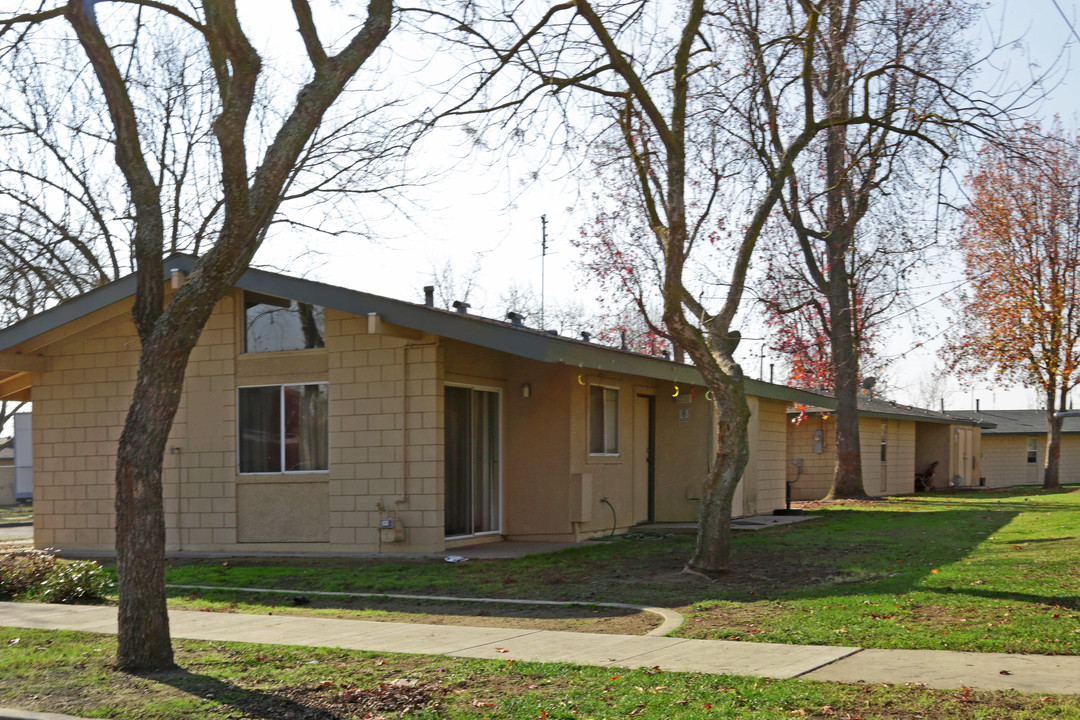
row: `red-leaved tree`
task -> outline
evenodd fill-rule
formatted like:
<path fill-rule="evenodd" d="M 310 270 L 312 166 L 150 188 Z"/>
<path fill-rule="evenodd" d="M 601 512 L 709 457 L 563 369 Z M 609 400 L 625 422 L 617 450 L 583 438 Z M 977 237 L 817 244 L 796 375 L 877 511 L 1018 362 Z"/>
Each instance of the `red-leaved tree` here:
<path fill-rule="evenodd" d="M 958 321 L 947 347 L 953 367 L 992 377 L 999 382 L 1019 382 L 1038 389 L 1045 398 L 1048 440 L 1043 487 L 1059 488 L 1061 418 L 1054 414 L 1067 408 L 1067 394 L 1080 383 L 1080 155 L 1080 140 L 1055 127 L 1044 134 L 1038 125 L 1030 125 L 1018 133 L 1012 146 L 988 145 L 980 152 L 978 165 L 969 178 L 970 203 L 965 209 L 965 224 L 958 242 L 968 286 L 957 301 Z"/>

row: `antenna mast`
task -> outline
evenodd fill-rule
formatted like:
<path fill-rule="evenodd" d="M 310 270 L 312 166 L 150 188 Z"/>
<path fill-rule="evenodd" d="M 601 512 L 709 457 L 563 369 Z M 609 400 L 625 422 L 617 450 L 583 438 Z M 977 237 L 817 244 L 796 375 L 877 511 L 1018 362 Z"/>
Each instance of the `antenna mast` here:
<path fill-rule="evenodd" d="M 547 246 L 546 225 L 547 225 L 546 214 L 541 216 L 542 234 L 541 274 L 541 296 L 540 319 L 540 330 L 546 330 L 544 317 L 545 315 L 545 266 Z"/>

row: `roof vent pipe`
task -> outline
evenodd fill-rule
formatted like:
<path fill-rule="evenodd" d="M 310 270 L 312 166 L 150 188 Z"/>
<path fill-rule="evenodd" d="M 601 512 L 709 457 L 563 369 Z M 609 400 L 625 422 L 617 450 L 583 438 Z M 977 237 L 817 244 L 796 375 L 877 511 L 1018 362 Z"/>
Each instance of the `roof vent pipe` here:
<path fill-rule="evenodd" d="M 975 401 L 975 409 L 977 413 L 981 412 L 980 407 L 980 399 L 977 398 Z"/>
<path fill-rule="evenodd" d="M 430 307 L 434 307 L 434 286 L 430 285 L 428 286 L 424 286 L 423 290 L 424 292 L 424 302 L 425 306 Z"/>
<path fill-rule="evenodd" d="M 472 306 L 466 302 L 460 301 L 454 301 L 453 306 L 456 311 L 461 314 L 468 314 L 468 309 Z"/>
<path fill-rule="evenodd" d="M 506 318 L 510 320 L 512 325 L 520 327 L 523 326 L 524 315 L 512 311 L 507 313 Z"/>
<path fill-rule="evenodd" d="M 591 333 L 586 331 L 583 331 L 579 334 L 581 335 L 581 339 L 585 342 L 591 342 Z"/>
<path fill-rule="evenodd" d="M 661 353 L 662 357 L 666 360 L 670 359 L 670 351 L 666 349 L 665 349 L 661 351 Z"/>
<path fill-rule="evenodd" d="M 621 330 L 620 333 L 621 346 L 620 350 L 627 350 L 627 339 L 626 330 Z"/>

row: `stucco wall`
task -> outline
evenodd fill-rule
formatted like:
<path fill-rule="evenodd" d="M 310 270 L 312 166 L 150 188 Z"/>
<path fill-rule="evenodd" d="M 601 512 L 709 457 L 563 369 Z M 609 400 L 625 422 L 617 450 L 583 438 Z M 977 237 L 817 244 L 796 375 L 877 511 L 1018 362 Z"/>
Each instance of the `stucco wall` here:
<path fill-rule="evenodd" d="M 674 386 L 670 383 L 660 383 L 656 404 L 656 500 L 655 519 L 659 522 L 696 522 L 699 514 L 702 485 L 710 467 L 713 442 L 712 433 L 711 406 L 702 387 L 690 394 L 681 386 L 679 397 L 674 396 Z M 685 420 L 679 421 L 681 411 Z"/>

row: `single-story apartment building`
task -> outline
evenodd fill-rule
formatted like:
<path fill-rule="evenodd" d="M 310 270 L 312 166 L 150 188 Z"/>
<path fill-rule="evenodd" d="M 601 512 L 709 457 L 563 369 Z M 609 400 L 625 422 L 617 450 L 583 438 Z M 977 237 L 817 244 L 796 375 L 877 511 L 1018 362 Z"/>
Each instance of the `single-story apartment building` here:
<path fill-rule="evenodd" d="M 966 411 L 948 411 L 952 414 L 969 418 L 991 426 L 982 429 L 982 464 L 987 486 L 994 487 L 1031 484 L 1042 485 L 1048 441 L 1048 430 L 1045 410 L 1018 410 Z M 1067 417 L 1062 420 L 1060 482 L 1065 483 L 1080 483 L 1080 417 Z"/>
<path fill-rule="evenodd" d="M 187 366 L 183 397 L 170 438 L 163 473 L 168 553 L 298 553 L 345 554 L 440 551 L 482 541 L 517 540 L 575 541 L 651 521 L 696 521 L 701 483 L 712 459 L 712 418 L 702 378 L 691 366 L 494 320 L 251 269 L 216 307 Z M 0 331 L 0 398 L 33 400 L 34 544 L 86 555 L 113 551 L 115 454 L 136 374 L 140 346 L 129 314 L 136 282 L 130 275 Z M 770 512 L 784 506 L 788 406 L 816 399 L 816 395 L 749 379 L 751 459 L 734 501 L 735 516 Z M 167 262 L 179 284 L 195 259 L 177 255 Z"/>
<path fill-rule="evenodd" d="M 863 395 L 859 399 L 859 428 L 864 488 L 868 495 L 877 496 L 910 493 L 922 488 L 916 486 L 916 473 L 925 475 L 934 463 L 932 476 L 927 479 L 933 488 L 978 486 L 982 477 L 980 422 L 957 415 L 914 407 Z M 816 406 L 790 411 L 787 476 L 791 486 L 793 500 L 811 500 L 823 498 L 830 489 L 836 462 L 836 431 L 834 411 Z"/>
<path fill-rule="evenodd" d="M 14 438 L 0 438 L 0 505 L 10 505 L 15 503 L 15 478 L 14 455 Z"/>

